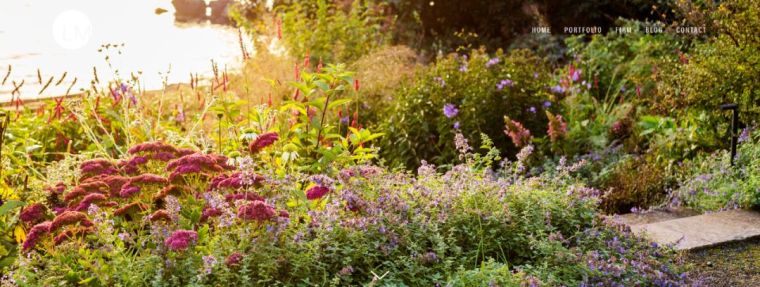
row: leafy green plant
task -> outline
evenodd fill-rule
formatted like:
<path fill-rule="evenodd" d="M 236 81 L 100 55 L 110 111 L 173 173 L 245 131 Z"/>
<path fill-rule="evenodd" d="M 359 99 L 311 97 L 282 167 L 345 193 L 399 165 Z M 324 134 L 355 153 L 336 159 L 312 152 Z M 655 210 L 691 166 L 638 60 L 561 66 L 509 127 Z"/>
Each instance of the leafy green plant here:
<path fill-rule="evenodd" d="M 440 59 L 433 65 L 423 70 L 410 82 L 399 88 L 390 107 L 379 118 L 383 121 L 377 124 L 387 135 L 381 142 L 381 154 L 390 166 L 417 167 L 422 159 L 439 164 L 449 164 L 458 154 L 452 140 L 457 131 L 461 131 L 466 138 L 473 141 L 473 146 L 480 146 L 480 134 L 485 133 L 504 154 L 515 154 L 517 150 L 504 132 L 504 124 L 501 119 L 506 115 L 522 122 L 534 136 L 545 135 L 546 119 L 543 115 L 543 103 L 551 98 L 546 87 L 548 68 L 543 60 L 526 50 L 518 50 L 507 53 L 498 52 L 493 56 L 477 50 L 467 55 L 451 55 Z"/>
<path fill-rule="evenodd" d="M 275 8 L 275 13 L 280 15 L 277 29 L 281 29 L 281 37 L 290 49 L 290 54 L 299 57 L 305 56 L 310 57 L 314 60 L 319 60 L 330 63 L 339 62 L 352 62 L 371 51 L 388 43 L 390 39 L 390 34 L 383 31 L 384 18 L 381 13 L 383 5 L 372 1 L 350 1 L 344 6 L 328 0 L 314 0 L 312 1 L 290 1 L 278 4 Z"/>

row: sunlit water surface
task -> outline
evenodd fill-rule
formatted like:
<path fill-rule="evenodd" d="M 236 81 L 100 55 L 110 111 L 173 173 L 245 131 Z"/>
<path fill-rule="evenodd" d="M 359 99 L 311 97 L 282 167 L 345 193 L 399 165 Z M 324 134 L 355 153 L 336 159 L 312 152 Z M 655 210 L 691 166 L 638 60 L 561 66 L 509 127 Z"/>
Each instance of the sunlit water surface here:
<path fill-rule="evenodd" d="M 211 59 L 222 69 L 234 70 L 240 67 L 242 58 L 237 28 L 207 23 L 175 23 L 173 6 L 169 0 L 0 0 L 0 81 L 5 77 L 8 65 L 12 65 L 12 72 L 5 85 L 0 86 L 0 102 L 10 101 L 13 88 L 12 80 L 25 83 L 21 90 L 21 99 L 58 96 L 64 94 L 76 77 L 76 83 L 71 90 L 73 94 L 83 88 L 88 88 L 93 77 L 93 66 L 97 69 L 100 81 L 113 79 L 116 72 L 124 79 L 129 78 L 132 73 L 142 72 L 141 85 L 143 89 L 160 89 L 165 78 L 169 83 L 188 82 L 190 73 L 209 76 L 212 72 Z M 61 23 L 70 27 L 71 17 L 60 20 L 62 15 L 86 16 L 74 18 L 74 27 L 92 28 L 84 31 L 73 30 L 74 34 L 65 34 L 66 30 L 61 30 Z M 105 60 L 106 52 L 98 52 L 102 44 L 123 44 L 118 50 L 110 49 L 110 67 Z M 43 85 L 53 75 L 53 83 L 39 96 L 41 88 L 37 74 L 37 68 L 41 71 Z M 67 75 L 59 86 L 54 85 L 65 71 Z M 157 7 L 169 10 L 161 14 L 154 13 Z"/>

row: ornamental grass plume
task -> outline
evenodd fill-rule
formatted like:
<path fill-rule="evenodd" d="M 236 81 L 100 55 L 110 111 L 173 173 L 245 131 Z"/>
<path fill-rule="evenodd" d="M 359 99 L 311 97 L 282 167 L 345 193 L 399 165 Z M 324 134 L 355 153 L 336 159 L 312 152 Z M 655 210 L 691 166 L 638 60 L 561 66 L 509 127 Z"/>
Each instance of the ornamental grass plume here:
<path fill-rule="evenodd" d="M 35 203 L 26 207 L 20 212 L 19 219 L 23 222 L 27 224 L 32 225 L 40 222 L 44 220 L 46 215 L 47 210 L 46 206 L 40 203 Z"/>
<path fill-rule="evenodd" d="M 81 236 L 94 233 L 94 227 L 76 227 L 74 228 L 70 228 L 63 231 L 54 237 L 53 241 L 55 245 L 59 245 L 66 240 L 72 238 L 76 236 Z"/>
<path fill-rule="evenodd" d="M 175 230 L 169 237 L 165 239 L 164 243 L 170 250 L 175 251 L 179 251 L 187 249 L 191 243 L 196 242 L 198 237 L 197 232 L 190 230 Z"/>
<path fill-rule="evenodd" d="M 50 232 L 54 231 L 61 227 L 74 224 L 78 224 L 81 226 L 89 227 L 87 226 L 93 226 L 93 224 L 88 218 L 86 214 L 78 211 L 65 211 L 55 217 L 50 226 Z"/>
<path fill-rule="evenodd" d="M 547 132 L 552 142 L 555 142 L 565 136 L 567 132 L 567 124 L 564 120 L 561 115 L 555 115 L 548 111 L 545 112 L 549 121 L 548 124 L 548 128 Z"/>
<path fill-rule="evenodd" d="M 49 233 L 52 222 L 50 221 L 46 221 L 33 226 L 30 230 L 22 246 L 22 250 L 25 252 L 28 251 L 34 247 L 41 237 Z"/>
<path fill-rule="evenodd" d="M 238 217 L 244 220 L 266 221 L 271 219 L 275 217 L 277 213 L 273 207 L 269 205 L 262 201 L 254 201 L 238 208 Z"/>
<path fill-rule="evenodd" d="M 532 138 L 529 130 L 525 128 L 520 122 L 512 120 L 506 116 L 504 117 L 505 125 L 505 134 L 509 136 L 516 147 L 521 147 L 526 145 L 530 143 Z"/>
<path fill-rule="evenodd" d="M 269 133 L 264 133 L 257 136 L 255 140 L 250 143 L 249 149 L 252 154 L 256 154 L 265 148 L 271 145 L 279 139 L 279 135 L 275 132 L 267 132 Z"/>
<path fill-rule="evenodd" d="M 308 200 L 313 200 L 321 198 L 331 191 L 330 190 L 330 189 L 324 186 L 318 185 L 316 185 L 306 190 L 306 196 Z"/>

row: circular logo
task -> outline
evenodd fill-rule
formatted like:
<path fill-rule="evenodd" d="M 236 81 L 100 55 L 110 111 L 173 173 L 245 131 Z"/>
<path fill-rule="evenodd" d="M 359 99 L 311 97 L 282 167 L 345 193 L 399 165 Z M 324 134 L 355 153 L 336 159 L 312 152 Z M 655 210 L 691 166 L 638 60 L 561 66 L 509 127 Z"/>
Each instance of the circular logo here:
<path fill-rule="evenodd" d="M 84 47 L 88 42 L 92 34 L 92 24 L 87 15 L 77 10 L 68 10 L 61 13 L 55 18 L 52 29 L 54 39 L 58 45 L 65 49 L 74 50 Z"/>

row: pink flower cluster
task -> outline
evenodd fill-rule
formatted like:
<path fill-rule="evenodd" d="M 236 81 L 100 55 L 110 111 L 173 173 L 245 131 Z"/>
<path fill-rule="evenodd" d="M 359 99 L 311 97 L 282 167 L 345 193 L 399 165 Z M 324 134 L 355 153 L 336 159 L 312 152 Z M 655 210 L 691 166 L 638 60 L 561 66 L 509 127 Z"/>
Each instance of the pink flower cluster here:
<path fill-rule="evenodd" d="M 306 190 L 306 196 L 308 200 L 313 200 L 321 198 L 331 191 L 331 190 L 327 187 L 319 185 L 316 185 Z"/>
<path fill-rule="evenodd" d="M 197 232 L 190 230 L 175 230 L 169 237 L 165 239 L 165 244 L 170 250 L 177 251 L 184 250 L 188 248 L 190 244 L 196 241 L 198 237 Z"/>
<path fill-rule="evenodd" d="M 19 219 L 23 222 L 29 224 L 35 224 L 44 220 L 47 210 L 47 209 L 43 204 L 39 203 L 35 203 L 28 206 L 23 209 L 19 215 Z"/>
<path fill-rule="evenodd" d="M 114 164 L 107 160 L 103 159 L 94 159 L 90 160 L 80 163 L 80 170 L 84 175 L 89 176 L 114 174 L 118 172 Z"/>
<path fill-rule="evenodd" d="M 64 226 L 69 225 L 78 224 L 86 227 L 93 226 L 93 223 L 88 219 L 87 215 L 81 212 L 73 211 L 66 211 L 55 217 L 49 227 L 50 233 Z"/>
<path fill-rule="evenodd" d="M 164 185 L 168 184 L 168 180 L 160 176 L 153 174 L 143 174 L 138 176 L 132 177 L 123 185 L 119 193 L 120 196 L 126 198 L 131 196 L 141 191 L 141 186 L 154 185 Z"/>
<path fill-rule="evenodd" d="M 567 124 L 564 120 L 561 115 L 554 115 L 547 111 L 546 113 L 549 121 L 548 128 L 547 132 L 552 142 L 555 142 L 565 136 L 567 132 Z"/>
<path fill-rule="evenodd" d="M 151 142 L 139 144 L 132 147 L 127 152 L 135 156 L 132 159 L 120 162 L 119 165 L 126 173 L 133 174 L 138 172 L 138 166 L 146 164 L 150 160 L 154 160 L 166 162 L 195 152 L 191 149 L 180 149 L 160 141 L 155 142 Z"/>
<path fill-rule="evenodd" d="M 239 207 L 238 212 L 238 217 L 244 220 L 266 221 L 271 219 L 275 217 L 277 213 L 273 207 L 269 205 L 262 201 L 257 200 L 249 203 L 245 205 Z"/>
<path fill-rule="evenodd" d="M 505 117 L 505 134 L 510 137 L 513 143 L 516 147 L 521 147 L 526 145 L 530 143 L 531 139 L 532 139 L 530 131 L 523 126 L 520 122 L 512 120 L 509 117 Z"/>
<path fill-rule="evenodd" d="M 230 175 L 223 174 L 213 178 L 207 189 L 209 191 L 226 188 L 229 189 L 238 189 L 246 186 L 242 173 L 237 172 Z M 257 185 L 264 181 L 264 177 L 260 175 L 254 175 L 250 178 L 254 185 Z"/>
<path fill-rule="evenodd" d="M 255 140 L 250 143 L 249 148 L 250 152 L 254 154 L 258 153 L 265 148 L 271 145 L 280 138 L 276 132 L 267 132 L 269 133 L 264 133 L 257 136 Z"/>
<path fill-rule="evenodd" d="M 36 225 L 31 228 L 22 246 L 22 251 L 28 251 L 34 247 L 37 243 L 41 237 L 49 233 L 52 222 L 50 221 L 46 221 Z"/>
<path fill-rule="evenodd" d="M 167 165 L 166 170 L 171 172 L 169 180 L 173 182 L 181 176 L 183 175 L 206 172 L 220 172 L 234 169 L 234 167 L 227 164 L 227 158 L 219 155 L 205 154 L 196 153 L 194 154 L 186 155 L 180 158 L 170 161 Z"/>

